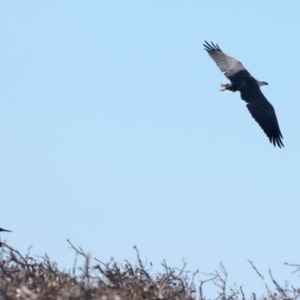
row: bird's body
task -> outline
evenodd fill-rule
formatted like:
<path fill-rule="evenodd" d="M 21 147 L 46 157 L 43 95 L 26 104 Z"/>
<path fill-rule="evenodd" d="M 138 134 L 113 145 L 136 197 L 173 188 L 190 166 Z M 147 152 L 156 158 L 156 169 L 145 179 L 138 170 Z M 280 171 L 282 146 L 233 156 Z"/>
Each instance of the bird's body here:
<path fill-rule="evenodd" d="M 0 227 L 0 232 L 12 232 L 12 231 L 1 228 Z"/>
<path fill-rule="evenodd" d="M 234 92 L 239 91 L 243 100 L 247 103 L 247 107 L 252 116 L 264 131 L 273 145 L 280 147 L 284 146 L 282 141 L 283 137 L 281 133 L 275 112 L 273 107 L 262 93 L 259 87 L 269 84 L 265 82 L 256 80 L 239 61 L 225 54 L 217 44 L 209 43 L 205 41 L 204 48 L 215 62 L 219 68 L 231 82 L 230 84 L 222 84 L 219 91 L 225 91 Z"/>

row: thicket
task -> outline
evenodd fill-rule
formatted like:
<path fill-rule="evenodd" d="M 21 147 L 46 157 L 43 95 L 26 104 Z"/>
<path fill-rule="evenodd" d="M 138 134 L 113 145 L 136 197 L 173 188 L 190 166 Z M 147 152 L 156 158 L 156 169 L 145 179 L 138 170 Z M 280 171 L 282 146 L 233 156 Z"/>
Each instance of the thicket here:
<path fill-rule="evenodd" d="M 95 258 L 95 264 L 91 265 L 90 255 L 85 253 L 81 247 L 75 247 L 69 240 L 68 242 L 75 252 L 74 267 L 68 271 L 60 270 L 55 262 L 51 261 L 47 255 L 40 258 L 31 258 L 30 247 L 27 254 L 23 255 L 5 243 L 0 243 L 1 250 L 0 269 L 0 299 L 37 299 L 46 300 L 57 299 L 61 300 L 72 299 L 129 300 L 165 300 L 198 300 L 211 299 L 205 296 L 204 287 L 209 281 L 216 285 L 216 299 L 225 300 L 239 300 L 258 299 L 255 293 L 245 296 L 242 287 L 227 287 L 227 273 L 225 267 L 220 263 L 220 270 L 209 274 L 205 274 L 198 271 L 190 272 L 185 270 L 185 263 L 181 269 L 170 268 L 164 260 L 162 264 L 164 272 L 153 275 L 141 260 L 138 249 L 134 246 L 138 260 L 134 266 L 128 260 L 121 264 L 112 260 L 106 264 Z M 265 282 L 263 277 L 251 261 L 250 264 L 265 284 L 267 295 L 261 299 L 281 300 L 298 299 L 300 294 L 300 289 L 292 287 L 280 286 L 273 277 L 270 270 L 269 274 L 274 285 L 272 291 Z M 77 267 L 77 257 L 81 255 L 84 259 L 84 266 Z M 199 272 L 204 279 L 196 282 L 195 277 Z M 300 269 L 300 265 L 289 265 L 296 268 L 295 272 Z"/>

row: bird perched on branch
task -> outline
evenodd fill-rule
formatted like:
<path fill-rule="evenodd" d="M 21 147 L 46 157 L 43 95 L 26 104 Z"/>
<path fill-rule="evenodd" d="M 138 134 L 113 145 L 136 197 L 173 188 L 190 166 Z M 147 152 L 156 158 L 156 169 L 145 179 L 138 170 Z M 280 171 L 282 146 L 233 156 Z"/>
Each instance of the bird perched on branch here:
<path fill-rule="evenodd" d="M 218 45 L 211 42 L 211 45 L 205 40 L 204 48 L 215 62 L 221 71 L 226 73 L 224 74 L 231 82 L 231 84 L 222 84 L 219 91 L 225 91 L 234 92 L 239 91 L 243 100 L 247 103 L 247 107 L 252 116 L 260 126 L 274 146 L 285 147 L 282 141 L 283 137 L 281 133 L 275 112 L 273 107 L 262 93 L 260 87 L 269 83 L 256 80 L 247 70 L 242 64 L 241 62 L 225 54 Z"/>
<path fill-rule="evenodd" d="M 12 231 L 1 228 L 0 227 L 0 232 L 12 232 Z"/>

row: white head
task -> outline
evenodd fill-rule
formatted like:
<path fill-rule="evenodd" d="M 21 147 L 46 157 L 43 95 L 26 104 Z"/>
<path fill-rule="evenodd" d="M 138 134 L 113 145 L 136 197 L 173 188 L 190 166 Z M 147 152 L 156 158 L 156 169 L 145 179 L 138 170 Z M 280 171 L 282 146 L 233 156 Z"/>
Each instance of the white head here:
<path fill-rule="evenodd" d="M 257 79 L 257 82 L 259 86 L 260 87 L 266 85 L 268 85 L 268 83 L 264 81 L 258 81 Z"/>

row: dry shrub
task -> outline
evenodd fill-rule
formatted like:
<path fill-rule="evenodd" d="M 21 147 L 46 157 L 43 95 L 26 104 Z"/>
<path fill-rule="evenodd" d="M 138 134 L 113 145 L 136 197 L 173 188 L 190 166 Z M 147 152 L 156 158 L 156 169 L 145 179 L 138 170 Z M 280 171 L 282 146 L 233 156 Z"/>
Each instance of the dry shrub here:
<path fill-rule="evenodd" d="M 50 260 L 47 255 L 36 259 L 30 256 L 30 251 L 24 256 L 5 243 L 0 243 L 1 250 L 0 269 L 0 299 L 36 299 L 47 300 L 56 299 L 60 300 L 71 299 L 130 300 L 140 300 L 144 299 L 155 300 L 162 299 L 178 300 L 209 299 L 204 295 L 203 288 L 208 281 L 214 283 L 217 290 L 215 299 L 226 300 L 246 299 L 241 287 L 227 288 L 227 273 L 225 267 L 220 263 L 220 271 L 216 271 L 210 274 L 206 274 L 198 271 L 194 272 L 185 271 L 185 262 L 181 269 L 169 268 L 165 261 L 162 264 L 165 272 L 152 275 L 146 268 L 140 257 L 138 249 L 134 246 L 137 256 L 137 262 L 134 266 L 126 260 L 124 264 L 119 264 L 112 259 L 109 263 L 103 263 L 95 258 L 95 266 L 90 266 L 90 255 L 85 253 L 81 247 L 76 248 L 68 239 L 69 244 L 76 254 L 73 269 L 68 272 L 60 271 L 56 263 Z M 299 299 L 300 289 L 282 287 L 276 282 L 270 271 L 270 275 L 277 291 L 273 293 L 265 283 L 268 295 L 264 299 L 280 300 Z M 76 265 L 78 256 L 83 256 L 85 261 L 84 266 L 77 269 Z M 200 280 L 197 289 L 194 281 L 197 273 L 206 279 Z M 252 266 L 264 282 L 263 277 L 251 262 Z M 248 299 L 257 300 L 254 292 Z M 299 265 L 292 265 L 298 270 Z"/>

